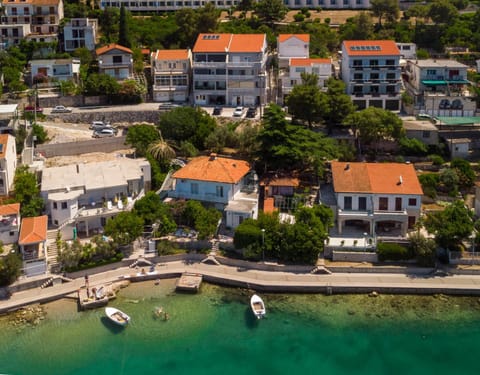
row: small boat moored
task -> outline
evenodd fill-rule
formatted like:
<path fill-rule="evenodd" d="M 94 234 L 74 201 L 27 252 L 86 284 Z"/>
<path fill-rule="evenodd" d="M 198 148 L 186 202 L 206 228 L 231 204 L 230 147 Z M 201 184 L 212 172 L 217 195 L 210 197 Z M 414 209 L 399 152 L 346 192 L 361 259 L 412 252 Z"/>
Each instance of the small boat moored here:
<path fill-rule="evenodd" d="M 108 318 L 117 325 L 124 326 L 128 324 L 131 318 L 126 314 L 118 309 L 111 307 L 105 307 L 105 312 Z"/>
<path fill-rule="evenodd" d="M 258 319 L 265 317 L 266 313 L 266 312 L 265 306 L 263 300 L 257 295 L 255 294 L 251 297 L 250 302 L 251 308 L 253 313 L 257 318 Z"/>

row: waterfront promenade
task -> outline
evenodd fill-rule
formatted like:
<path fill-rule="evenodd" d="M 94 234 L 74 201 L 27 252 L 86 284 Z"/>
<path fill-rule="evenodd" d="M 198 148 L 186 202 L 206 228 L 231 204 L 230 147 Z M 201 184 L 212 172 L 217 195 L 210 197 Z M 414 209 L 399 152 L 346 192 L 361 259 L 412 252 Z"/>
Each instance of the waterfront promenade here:
<path fill-rule="evenodd" d="M 252 289 L 259 292 L 324 293 L 328 294 L 347 293 L 369 293 L 373 291 L 380 293 L 419 294 L 439 294 L 480 295 L 480 275 L 427 276 L 402 273 L 393 274 L 385 273 L 342 273 L 320 274 L 285 272 L 275 272 L 222 265 L 196 262 L 173 261 L 173 262 L 157 264 L 155 268 L 156 273 L 153 278 L 157 279 L 178 277 L 185 272 L 202 274 L 204 281 L 226 286 L 241 287 Z M 82 276 L 71 281 L 51 286 L 43 289 L 39 287 L 13 293 L 8 299 L 0 300 L 0 313 L 8 312 L 33 303 L 43 303 L 71 295 L 75 296 L 77 291 L 85 285 L 85 281 Z M 112 282 L 118 282 L 126 279 L 138 271 L 128 267 L 121 267 L 116 269 L 89 276 L 89 287 L 96 287 Z"/>

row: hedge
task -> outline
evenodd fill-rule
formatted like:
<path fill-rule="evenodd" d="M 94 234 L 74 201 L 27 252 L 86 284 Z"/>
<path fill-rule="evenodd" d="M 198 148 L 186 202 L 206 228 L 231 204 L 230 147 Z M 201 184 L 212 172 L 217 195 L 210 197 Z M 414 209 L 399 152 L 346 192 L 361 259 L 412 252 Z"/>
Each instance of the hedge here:
<path fill-rule="evenodd" d="M 382 261 L 390 260 L 393 261 L 413 259 L 413 255 L 411 251 L 406 247 L 395 243 L 387 243 L 379 242 L 377 246 L 377 252 L 379 260 Z"/>

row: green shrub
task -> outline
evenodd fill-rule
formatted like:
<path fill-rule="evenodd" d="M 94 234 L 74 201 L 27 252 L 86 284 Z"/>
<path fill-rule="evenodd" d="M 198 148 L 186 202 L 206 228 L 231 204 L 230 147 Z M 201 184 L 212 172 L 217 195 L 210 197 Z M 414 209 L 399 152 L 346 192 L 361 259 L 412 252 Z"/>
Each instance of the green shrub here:
<path fill-rule="evenodd" d="M 399 144 L 400 142 L 400 149 L 403 155 L 407 155 L 420 156 L 426 155 L 428 149 L 426 145 L 426 144 L 419 140 L 414 138 L 407 138 L 405 137 L 400 139 Z"/>
<path fill-rule="evenodd" d="M 407 260 L 413 257 L 409 249 L 401 245 L 394 243 L 387 243 L 379 242 L 377 246 L 377 252 L 379 260 L 382 261 L 391 260 L 389 261 Z"/>
<path fill-rule="evenodd" d="M 248 222 L 244 222 L 238 226 L 235 230 L 234 238 L 234 242 L 235 248 L 239 249 L 246 248 L 250 245 L 261 242 L 262 234 L 261 230 L 256 226 Z"/>
<path fill-rule="evenodd" d="M 299 13 L 297 14 L 295 14 L 294 17 L 295 22 L 303 22 L 305 18 L 305 16 L 303 14 Z"/>
<path fill-rule="evenodd" d="M 433 164 L 433 165 L 440 166 L 444 164 L 445 162 L 443 158 L 439 155 L 433 154 L 434 155 L 429 155 L 428 158 Z"/>

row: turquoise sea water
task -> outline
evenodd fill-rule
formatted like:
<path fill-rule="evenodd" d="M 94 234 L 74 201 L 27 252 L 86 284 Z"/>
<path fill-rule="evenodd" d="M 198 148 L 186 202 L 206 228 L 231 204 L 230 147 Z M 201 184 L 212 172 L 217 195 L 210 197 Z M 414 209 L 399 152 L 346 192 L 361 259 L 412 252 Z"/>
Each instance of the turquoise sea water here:
<path fill-rule="evenodd" d="M 132 318 L 131 324 L 124 329 L 112 325 L 104 316 L 104 309 L 78 312 L 74 302 L 65 300 L 46 305 L 47 317 L 36 326 L 23 328 L 14 327 L 8 317 L 0 318 L 0 373 L 16 375 L 71 374 L 79 375 L 96 374 L 249 374 L 479 374 L 480 362 L 477 353 L 480 341 L 480 301 L 476 298 L 455 297 L 359 296 L 288 295 L 262 294 L 267 306 L 267 319 L 258 321 L 252 316 L 248 304 L 250 291 L 230 289 L 204 284 L 200 293 L 195 295 L 173 293 L 174 281 L 163 279 L 158 287 L 152 282 L 133 284 L 121 291 L 117 299 L 109 304 L 127 312 Z M 169 313 L 168 321 L 156 318 L 154 312 L 159 306 Z"/>

